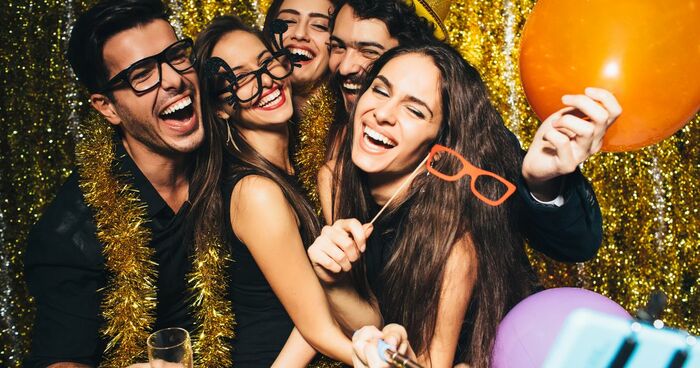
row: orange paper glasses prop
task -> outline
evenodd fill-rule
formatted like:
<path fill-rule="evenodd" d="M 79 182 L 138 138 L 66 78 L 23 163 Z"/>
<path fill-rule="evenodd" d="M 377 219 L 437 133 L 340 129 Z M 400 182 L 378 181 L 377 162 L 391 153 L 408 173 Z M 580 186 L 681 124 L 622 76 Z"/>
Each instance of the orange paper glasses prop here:
<path fill-rule="evenodd" d="M 516 186 L 505 179 L 491 172 L 476 167 L 469 163 L 465 158 L 455 151 L 444 146 L 436 144 L 432 149 L 428 157 L 428 161 L 426 165 L 428 171 L 439 178 L 448 181 L 456 181 L 467 175 L 471 176 L 470 187 L 473 194 L 482 201 L 492 206 L 497 206 L 501 204 L 515 192 Z M 480 176 L 484 176 L 492 178 L 496 180 L 505 186 L 506 190 L 499 198 L 493 200 L 485 196 L 476 189 L 476 181 Z M 462 169 L 455 174 L 451 175 L 439 172 L 431 164 L 439 155 L 448 154 L 458 159 L 462 164 Z"/>
<path fill-rule="evenodd" d="M 370 225 L 374 223 L 389 205 L 398 195 L 402 191 L 406 185 L 412 181 L 423 165 L 426 165 L 428 172 L 445 181 L 456 181 L 460 179 L 465 175 L 469 175 L 471 180 L 470 187 L 473 194 L 479 199 L 485 203 L 492 206 L 497 206 L 501 204 L 511 196 L 516 191 L 516 186 L 505 179 L 491 172 L 475 167 L 470 163 L 461 155 L 455 151 L 444 146 L 437 144 L 434 145 L 429 154 L 400 185 L 391 197 L 378 212 L 370 222 Z M 478 191 L 476 187 L 476 180 L 481 176 L 491 177 L 505 186 L 506 190 L 501 196 L 493 200 L 485 196 Z M 434 168 L 431 163 L 437 160 L 440 156 L 448 154 L 458 159 L 462 164 L 462 169 L 452 175 L 443 173 Z"/>

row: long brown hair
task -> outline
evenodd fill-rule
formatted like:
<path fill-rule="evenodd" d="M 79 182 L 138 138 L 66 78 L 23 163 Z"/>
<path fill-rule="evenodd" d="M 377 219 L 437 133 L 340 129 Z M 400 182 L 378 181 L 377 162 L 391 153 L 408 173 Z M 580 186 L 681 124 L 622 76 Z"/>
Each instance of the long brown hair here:
<path fill-rule="evenodd" d="M 533 277 L 523 250 L 523 240 L 518 230 L 517 208 L 520 204 L 517 194 L 498 207 L 488 206 L 471 195 L 468 176 L 456 182 L 447 182 L 429 175 L 418 175 L 404 199 L 378 224 L 367 248 L 376 246 L 388 221 L 398 225 L 393 231 L 394 244 L 388 261 L 378 276 L 382 285 L 377 296 L 385 321 L 400 323 L 407 328 L 410 342 L 419 354 L 426 352 L 434 335 L 437 316 L 437 307 L 446 263 L 455 243 L 468 236 L 476 252 L 478 274 L 468 313 L 473 319 L 464 321 L 468 335 L 458 350 L 464 350 L 458 358 L 477 367 L 488 367 L 497 325 L 508 309 L 530 292 Z M 429 56 L 440 71 L 440 85 L 443 120 L 435 142 L 454 149 L 476 166 L 491 171 L 515 183 L 519 177 L 522 157 L 519 148 L 488 98 L 486 89 L 477 71 L 449 46 L 437 42 L 429 45 L 403 46 L 390 50 L 377 60 L 368 74 L 359 96 L 363 94 L 387 62 L 400 55 L 415 54 Z M 355 217 L 364 223 L 370 220 L 376 207 L 371 197 L 366 174 L 354 165 L 350 157 L 354 130 L 350 128 L 341 145 L 334 176 L 339 179 L 332 196 L 338 207 L 333 219 Z M 352 272 L 358 292 L 366 298 L 370 297 L 365 258 Z M 497 198 L 502 188 L 491 181 L 476 181 L 480 192 Z M 450 159 L 440 159 L 434 166 L 446 172 L 455 172 L 457 163 Z M 417 159 L 426 156 L 430 146 L 423 152 L 416 152 Z"/>
<path fill-rule="evenodd" d="M 195 43 L 194 50 L 196 61 L 195 66 L 199 74 L 202 110 L 202 118 L 205 125 L 212 127 L 211 138 L 222 150 L 209 152 L 209 166 L 219 165 L 225 168 L 222 178 L 231 177 L 251 173 L 268 178 L 277 183 L 294 210 L 299 222 L 302 241 L 306 244 L 311 244 L 320 230 L 320 222 L 312 207 L 306 199 L 286 177 L 286 173 L 257 152 L 235 128 L 236 120 L 226 121 L 220 118 L 215 112 L 221 108 L 223 102 L 218 99 L 217 80 L 208 74 L 204 65 L 211 55 L 213 49 L 225 34 L 236 31 L 243 31 L 255 35 L 269 48 L 260 33 L 243 23 L 237 16 L 221 16 L 214 19 L 205 30 L 200 33 Z M 232 125 L 232 144 L 226 144 L 226 131 L 228 123 Z M 220 182 L 208 182 L 207 185 L 220 191 Z M 223 217 L 221 210 L 218 214 Z"/>

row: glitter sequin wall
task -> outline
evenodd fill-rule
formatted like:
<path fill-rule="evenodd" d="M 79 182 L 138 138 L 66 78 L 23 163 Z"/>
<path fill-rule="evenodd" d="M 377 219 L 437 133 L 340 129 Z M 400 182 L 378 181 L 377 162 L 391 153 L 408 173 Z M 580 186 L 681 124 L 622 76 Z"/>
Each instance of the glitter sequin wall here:
<path fill-rule="evenodd" d="M 22 273 L 22 259 L 28 232 L 73 168 L 75 144 L 82 138 L 79 126 L 88 112 L 87 95 L 76 83 L 64 56 L 72 23 L 93 1 L 76 0 L 56 1 L 3 1 L 0 7 L 1 61 L 0 120 L 0 296 L 0 367 L 18 367 L 28 347 L 32 310 Z M 602 153 L 585 163 L 583 170 L 594 184 L 604 217 L 604 243 L 596 259 L 585 264 L 567 265 L 552 262 L 532 253 L 531 259 L 546 286 L 580 286 L 602 293 L 632 311 L 642 306 L 651 290 L 662 290 L 670 297 L 664 318 L 667 324 L 700 334 L 700 318 L 692 312 L 700 309 L 700 225 L 698 209 L 700 205 L 700 116 L 694 120 L 672 137 L 656 145 L 632 153 Z M 527 105 L 518 76 L 518 46 L 521 30 L 535 2 L 530 0 L 493 1 L 459 0 L 454 3 L 447 23 L 451 42 L 482 74 L 490 89 L 492 99 L 501 112 L 510 129 L 527 145 L 536 130 L 538 122 Z M 172 12 L 171 21 L 179 34 L 194 37 L 215 15 L 235 13 L 251 24 L 259 25 L 270 0 L 249 1 L 227 0 L 166 0 Z"/>

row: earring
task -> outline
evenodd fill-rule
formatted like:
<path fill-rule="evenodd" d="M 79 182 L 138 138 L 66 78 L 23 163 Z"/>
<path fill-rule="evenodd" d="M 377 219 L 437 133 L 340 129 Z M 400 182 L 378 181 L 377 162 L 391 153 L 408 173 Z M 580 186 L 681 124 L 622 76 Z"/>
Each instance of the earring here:
<path fill-rule="evenodd" d="M 233 141 L 233 137 L 230 124 L 227 119 L 225 123 L 226 124 L 227 132 L 227 144 L 230 143 L 234 144 L 235 147 L 235 143 Z"/>

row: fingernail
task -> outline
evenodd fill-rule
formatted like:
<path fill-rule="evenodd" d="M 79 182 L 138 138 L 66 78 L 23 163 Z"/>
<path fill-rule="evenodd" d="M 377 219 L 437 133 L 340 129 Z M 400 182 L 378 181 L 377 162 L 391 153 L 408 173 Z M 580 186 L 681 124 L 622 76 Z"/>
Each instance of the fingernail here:
<path fill-rule="evenodd" d="M 396 338 L 396 337 L 391 336 L 393 337 L 387 337 L 389 338 L 385 339 L 386 343 L 387 343 L 392 346 L 395 347 L 397 346 L 398 342 Z"/>

